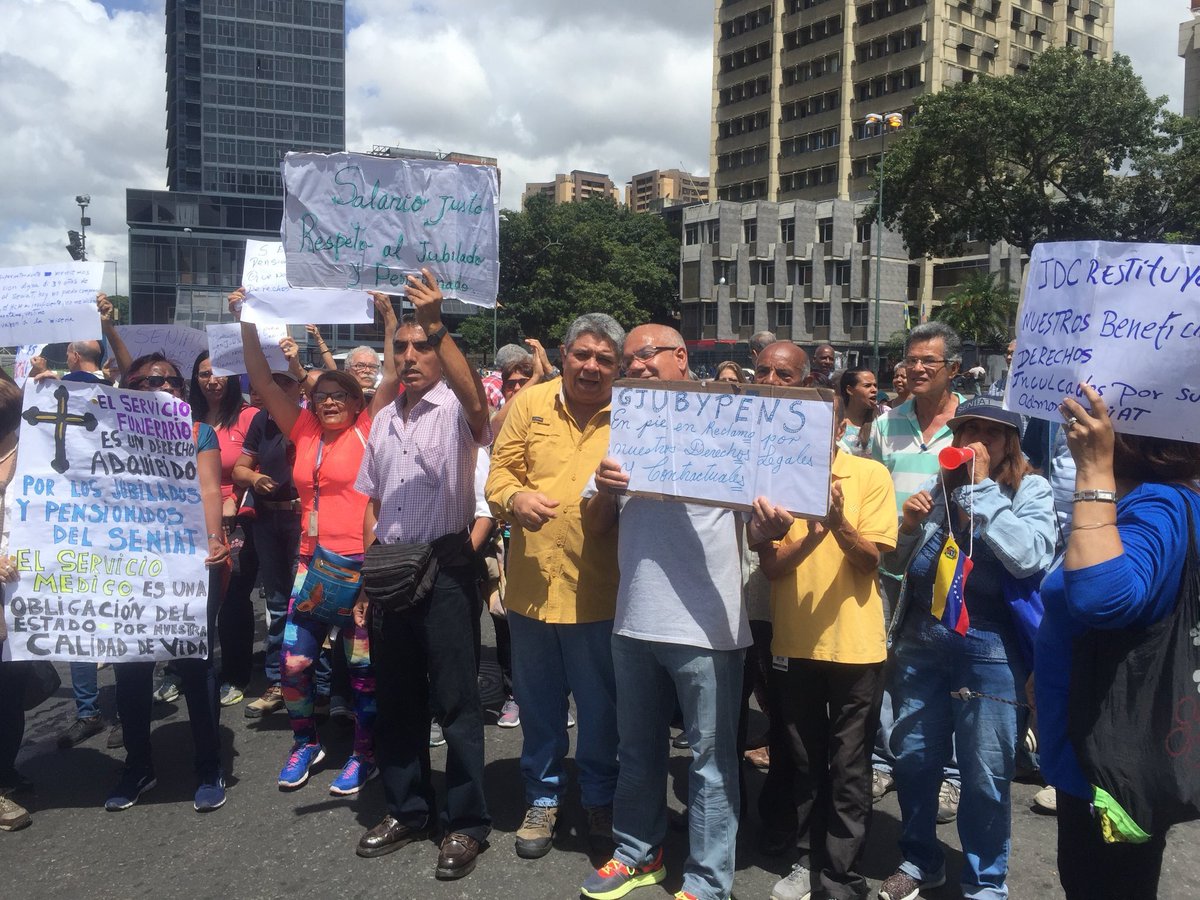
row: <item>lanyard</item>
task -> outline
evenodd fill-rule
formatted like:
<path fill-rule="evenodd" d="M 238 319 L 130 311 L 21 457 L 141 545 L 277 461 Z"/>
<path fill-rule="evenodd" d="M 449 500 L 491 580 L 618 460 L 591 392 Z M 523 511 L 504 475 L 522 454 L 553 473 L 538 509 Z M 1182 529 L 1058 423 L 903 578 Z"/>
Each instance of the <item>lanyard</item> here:
<path fill-rule="evenodd" d="M 324 437 L 322 436 L 319 441 L 317 454 L 313 472 L 313 508 L 315 512 L 319 507 L 320 479 L 320 473 L 323 461 Z"/>

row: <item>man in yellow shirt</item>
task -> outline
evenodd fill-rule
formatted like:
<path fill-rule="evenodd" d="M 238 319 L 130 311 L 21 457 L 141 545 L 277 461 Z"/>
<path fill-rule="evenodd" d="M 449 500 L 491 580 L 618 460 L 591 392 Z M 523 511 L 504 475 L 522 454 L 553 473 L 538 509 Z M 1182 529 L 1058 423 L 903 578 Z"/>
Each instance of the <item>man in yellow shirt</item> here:
<path fill-rule="evenodd" d="M 772 739 L 772 759 L 789 754 L 794 766 L 773 766 L 761 796 L 777 798 L 759 806 L 768 830 L 796 830 L 801 859 L 771 893 L 779 900 L 800 900 L 812 894 L 836 898 L 866 897 L 867 883 L 854 869 L 863 848 L 871 806 L 871 752 L 878 721 L 886 647 L 882 600 L 876 580 L 880 554 L 895 547 L 897 534 L 893 480 L 880 463 L 835 450 L 830 512 L 824 521 L 793 520 L 784 510 L 758 502 L 750 528 L 751 544 L 759 553 L 762 570 L 772 582 L 773 658 L 769 680 L 771 702 L 776 718 Z"/>
<path fill-rule="evenodd" d="M 527 814 L 514 842 L 518 856 L 539 859 L 551 849 L 566 781 L 563 761 L 568 749 L 567 723 L 568 695 L 573 695 L 579 712 L 576 755 L 582 803 L 588 813 L 589 837 L 605 845 L 611 842 L 611 807 L 617 776 L 617 731 L 611 638 L 618 580 L 616 534 L 584 537 L 581 514 L 581 494 L 608 448 L 611 393 L 625 336 L 620 324 L 605 314 L 584 314 L 569 327 L 562 351 L 562 379 L 521 390 L 515 397 L 494 446 L 485 496 L 495 512 L 511 524 L 505 606 L 511 635 L 514 696 L 520 708 L 523 733 L 521 768 L 526 788 Z"/>

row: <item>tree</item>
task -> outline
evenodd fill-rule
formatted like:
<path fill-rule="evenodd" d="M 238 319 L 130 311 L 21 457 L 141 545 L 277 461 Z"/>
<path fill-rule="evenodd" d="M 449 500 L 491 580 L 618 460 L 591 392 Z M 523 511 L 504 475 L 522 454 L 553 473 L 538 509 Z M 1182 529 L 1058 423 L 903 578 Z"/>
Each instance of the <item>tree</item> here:
<path fill-rule="evenodd" d="M 963 339 L 972 341 L 978 346 L 1004 346 L 1009 341 L 1017 304 L 1017 293 L 1006 284 L 997 284 L 997 273 L 981 272 L 968 276 L 943 302 L 932 314 L 934 318 L 952 327 Z"/>
<path fill-rule="evenodd" d="M 1042 52 L 1023 75 L 984 77 L 918 99 L 916 115 L 888 149 L 882 173 L 885 223 L 899 230 L 913 255 L 959 255 L 968 239 L 995 242 L 1002 239 L 1026 251 L 1040 241 L 1091 239 L 1120 240 L 1156 240 L 1163 236 L 1169 188 L 1159 176 L 1179 139 L 1163 98 L 1150 99 L 1127 57 L 1117 54 L 1111 63 L 1089 59 L 1071 48 Z"/>
<path fill-rule="evenodd" d="M 607 199 L 555 205 L 544 198 L 533 198 L 522 212 L 504 211 L 501 215 L 500 240 L 500 310 L 497 321 L 497 343 L 517 342 L 524 336 L 538 337 L 548 348 L 561 341 L 571 321 L 584 312 L 606 312 L 627 328 L 649 322 L 677 324 L 679 242 L 669 232 L 661 216 L 635 213 Z M 492 316 L 485 312 L 464 323 L 462 337 L 472 351 L 490 353 L 492 345 Z"/>

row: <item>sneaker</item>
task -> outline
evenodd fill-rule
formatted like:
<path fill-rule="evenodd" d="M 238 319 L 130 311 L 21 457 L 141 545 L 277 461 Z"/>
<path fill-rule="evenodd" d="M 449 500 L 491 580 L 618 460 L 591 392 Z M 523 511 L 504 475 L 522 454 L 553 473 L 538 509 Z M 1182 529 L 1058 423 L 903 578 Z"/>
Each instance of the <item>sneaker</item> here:
<path fill-rule="evenodd" d="M 135 805 L 142 794 L 156 786 L 156 779 L 152 773 L 139 774 L 130 770 L 126 769 L 118 783 L 105 802 L 104 806 L 107 811 L 119 811 L 127 809 Z"/>
<path fill-rule="evenodd" d="M 0 831 L 15 831 L 29 826 L 32 821 L 32 817 L 26 809 L 6 796 L 0 795 Z"/>
<path fill-rule="evenodd" d="M 689 892 L 682 890 L 680 890 L 673 895 L 673 900 L 698 900 L 697 896 Z"/>
<path fill-rule="evenodd" d="M 243 690 L 234 685 L 227 683 L 221 685 L 219 692 L 219 702 L 222 707 L 232 706 L 243 701 L 244 694 Z"/>
<path fill-rule="evenodd" d="M 576 720 L 572 713 L 568 709 L 567 716 L 566 725 L 567 729 L 575 728 L 576 724 Z"/>
<path fill-rule="evenodd" d="M 58 749 L 69 749 L 77 745 L 104 730 L 104 724 L 99 715 L 87 718 L 78 718 L 58 736 L 57 743 Z"/>
<path fill-rule="evenodd" d="M 358 793 L 362 786 L 374 778 L 379 774 L 377 766 L 373 761 L 365 759 L 360 755 L 352 754 L 337 777 L 331 785 L 329 790 L 332 795 L 346 796 Z"/>
<path fill-rule="evenodd" d="M 581 888 L 581 894 L 594 900 L 615 900 L 640 887 L 661 883 L 667 875 L 662 860 L 662 852 L 661 847 L 652 862 L 645 866 L 631 868 L 614 857 L 586 879 Z"/>
<path fill-rule="evenodd" d="M 281 709 L 285 707 L 281 686 L 277 684 L 271 684 L 260 697 L 247 704 L 244 710 L 245 718 L 259 718 L 270 713 Z"/>
<path fill-rule="evenodd" d="M 442 728 L 438 722 L 435 721 L 431 723 L 429 741 L 429 745 L 431 748 L 443 746 L 446 742 Z"/>
<path fill-rule="evenodd" d="M 671 741 L 671 746 L 676 749 L 689 749 L 691 745 L 688 737 L 685 731 L 680 731 Z"/>
<path fill-rule="evenodd" d="M 888 877 L 881 886 L 878 896 L 880 900 L 915 900 L 922 890 L 936 888 L 945 884 L 945 878 L 944 874 L 937 879 L 919 882 L 907 873 L 898 869 L 894 874 Z"/>
<path fill-rule="evenodd" d="M 316 743 L 311 744 L 301 742 L 294 746 L 287 762 L 281 770 L 278 780 L 278 787 L 285 789 L 294 789 L 303 786 L 308 780 L 311 768 L 321 762 L 325 756 L 323 747 Z"/>
<path fill-rule="evenodd" d="M 1056 815 L 1057 811 L 1057 804 L 1056 789 L 1052 786 L 1048 786 L 1037 792 L 1034 797 L 1034 807 L 1035 811 L 1049 814 Z"/>
<path fill-rule="evenodd" d="M 550 851 L 557 828 L 558 806 L 547 807 L 534 805 L 528 808 L 523 821 L 515 836 L 515 849 L 518 857 L 525 859 L 537 859 L 543 857 Z"/>
<path fill-rule="evenodd" d="M 116 722 L 110 728 L 105 743 L 107 749 L 119 749 L 123 747 L 123 728 L 121 722 Z"/>
<path fill-rule="evenodd" d="M 948 824 L 956 820 L 960 798 L 960 785 L 944 780 L 939 791 L 937 819 L 937 824 Z"/>
<path fill-rule="evenodd" d="M 180 690 L 182 683 L 181 678 L 173 673 L 167 671 L 164 675 L 159 685 L 154 691 L 152 695 L 155 702 L 163 702 L 168 703 L 176 701 L 180 696 Z"/>
<path fill-rule="evenodd" d="M 225 783 L 223 778 L 218 776 L 215 781 L 209 783 L 201 784 L 194 795 L 194 809 L 198 812 L 209 812 L 218 809 L 224 805 L 226 801 Z"/>
<path fill-rule="evenodd" d="M 894 789 L 894 779 L 891 774 L 877 769 L 873 769 L 872 774 L 872 797 L 873 801 L 878 802 L 889 792 Z"/>
<path fill-rule="evenodd" d="M 770 896 L 771 900 L 811 900 L 812 872 L 806 867 L 798 863 L 793 865 L 790 873 L 778 881 L 772 889 Z"/>
<path fill-rule="evenodd" d="M 497 722 L 498 726 L 504 728 L 513 728 L 520 725 L 520 714 L 518 705 L 510 696 L 502 705 Z"/>
<path fill-rule="evenodd" d="M 354 710 L 350 703 L 344 698 L 336 695 L 331 695 L 329 702 L 329 717 L 353 720 L 355 716 Z"/>
<path fill-rule="evenodd" d="M 605 846 L 611 850 L 614 840 L 612 831 L 613 825 L 612 806 L 586 807 L 588 823 L 588 839 L 591 844 Z"/>

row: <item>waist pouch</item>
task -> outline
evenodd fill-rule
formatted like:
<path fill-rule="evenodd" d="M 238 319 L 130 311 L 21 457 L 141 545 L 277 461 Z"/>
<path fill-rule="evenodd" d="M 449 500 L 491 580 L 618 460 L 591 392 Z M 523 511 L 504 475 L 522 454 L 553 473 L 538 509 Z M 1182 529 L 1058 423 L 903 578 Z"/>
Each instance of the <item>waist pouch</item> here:
<path fill-rule="evenodd" d="M 397 612 L 413 608 L 429 599 L 439 568 L 461 564 L 464 560 L 463 550 L 468 534 L 464 531 L 442 537 L 427 543 L 377 543 L 369 547 L 364 558 L 362 570 L 364 589 L 371 602 L 386 612 Z"/>

